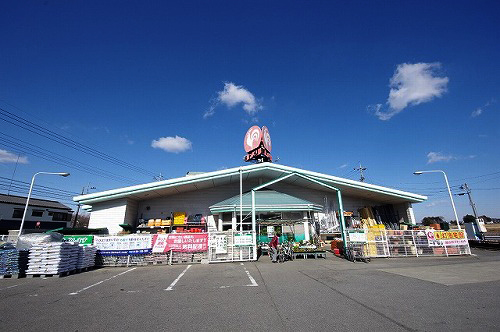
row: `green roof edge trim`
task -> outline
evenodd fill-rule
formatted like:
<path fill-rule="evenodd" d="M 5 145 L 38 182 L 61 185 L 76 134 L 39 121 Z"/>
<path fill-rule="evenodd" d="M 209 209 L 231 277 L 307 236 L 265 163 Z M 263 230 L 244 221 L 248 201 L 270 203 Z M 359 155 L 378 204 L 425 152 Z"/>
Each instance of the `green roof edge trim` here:
<path fill-rule="evenodd" d="M 333 185 L 338 184 L 347 186 L 358 189 L 370 191 L 391 196 L 405 199 L 416 203 L 424 201 L 428 198 L 425 196 L 390 188 L 347 179 L 325 174 L 300 169 L 284 165 L 268 163 L 260 163 L 218 171 L 204 173 L 197 175 L 186 176 L 167 180 L 126 187 L 74 197 L 73 201 L 85 204 L 91 205 L 95 203 L 123 198 L 133 194 L 137 194 L 162 189 L 209 180 L 213 180 L 230 176 L 240 175 L 239 173 L 245 174 L 267 169 L 275 171 L 280 171 L 284 173 L 301 173 L 309 176 L 319 181 L 324 181 L 329 184 Z"/>

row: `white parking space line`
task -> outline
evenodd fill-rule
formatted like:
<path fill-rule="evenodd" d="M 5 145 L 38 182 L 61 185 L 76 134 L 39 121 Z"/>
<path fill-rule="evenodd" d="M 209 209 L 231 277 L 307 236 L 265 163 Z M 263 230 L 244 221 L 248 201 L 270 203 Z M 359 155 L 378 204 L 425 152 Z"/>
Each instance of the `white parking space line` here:
<path fill-rule="evenodd" d="M 125 271 L 111 277 L 86 287 L 76 292 L 70 293 L 68 294 L 71 295 L 77 295 L 82 292 L 88 289 L 98 285 L 102 283 L 110 280 L 124 274 L 134 270 L 137 268 L 132 268 L 130 269 Z"/>
<path fill-rule="evenodd" d="M 258 285 L 253 277 L 251 276 L 249 271 L 244 267 L 244 269 L 251 283 L 252 284 L 244 285 L 250 287 L 254 287 L 258 286 Z M 245 266 L 243 265 L 245 264 L 241 263 L 242 266 Z"/>
<path fill-rule="evenodd" d="M 192 265 L 188 265 L 181 273 L 170 285 L 170 286 L 165 289 L 165 291 L 172 291 L 173 289 L 173 288 L 180 279 L 186 272 L 191 266 Z"/>
<path fill-rule="evenodd" d="M 20 285 L 13 285 L 8 287 L 2 288 L 1 287 L 0 291 L 12 288 L 19 286 Z"/>

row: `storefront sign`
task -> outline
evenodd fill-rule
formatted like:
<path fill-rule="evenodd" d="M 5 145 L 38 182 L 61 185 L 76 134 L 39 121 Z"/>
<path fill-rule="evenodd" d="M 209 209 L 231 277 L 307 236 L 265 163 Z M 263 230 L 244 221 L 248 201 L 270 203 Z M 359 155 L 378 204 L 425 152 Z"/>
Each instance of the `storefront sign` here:
<path fill-rule="evenodd" d="M 169 234 L 157 234 L 153 236 L 152 251 L 154 253 L 165 253 L 169 251 L 170 249 L 167 242 Z"/>
<path fill-rule="evenodd" d="M 234 234 L 234 244 L 237 246 L 244 246 L 253 245 L 253 239 L 252 234 Z"/>
<path fill-rule="evenodd" d="M 211 235 L 210 243 L 210 247 L 215 249 L 215 253 L 218 254 L 226 254 L 227 252 L 227 243 L 228 243 L 227 239 L 227 235 L 221 234 L 215 234 Z"/>
<path fill-rule="evenodd" d="M 427 230 L 425 231 L 429 245 L 430 246 L 452 246 L 467 245 L 468 241 L 465 235 L 465 230 L 449 231 L 445 231 Z"/>
<path fill-rule="evenodd" d="M 208 250 L 208 233 L 194 233 L 192 234 L 168 234 L 167 241 L 167 249 L 178 252 L 202 252 Z"/>
<path fill-rule="evenodd" d="M 270 239 L 271 238 L 274 236 L 274 226 L 267 226 L 267 235 Z"/>
<path fill-rule="evenodd" d="M 78 244 L 86 246 L 91 245 L 93 244 L 93 240 L 94 236 L 92 235 L 67 235 L 63 237 L 63 242 L 77 242 Z"/>
<path fill-rule="evenodd" d="M 348 233 L 350 242 L 359 242 L 366 243 L 367 241 L 367 235 L 365 231 L 366 230 L 348 230 Z"/>
<path fill-rule="evenodd" d="M 146 254 L 151 253 L 152 244 L 150 235 L 129 235 L 127 236 L 112 236 L 102 237 L 96 236 L 94 239 L 94 243 L 98 250 L 101 255 L 105 256 L 118 255 L 116 256 L 125 255 L 135 255 Z"/>

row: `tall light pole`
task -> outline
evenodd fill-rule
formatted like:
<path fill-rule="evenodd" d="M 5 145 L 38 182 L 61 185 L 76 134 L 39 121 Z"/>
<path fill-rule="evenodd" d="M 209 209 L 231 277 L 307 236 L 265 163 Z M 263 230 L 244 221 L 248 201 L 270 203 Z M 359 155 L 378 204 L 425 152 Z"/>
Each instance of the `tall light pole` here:
<path fill-rule="evenodd" d="M 460 223 L 458 219 L 458 218 L 455 206 L 452 195 L 447 176 L 445 172 L 441 170 L 429 170 L 425 171 L 416 171 L 412 174 L 416 175 L 420 175 L 424 173 L 437 173 L 441 172 L 444 176 L 444 177 L 449 195 L 451 203 L 453 209 L 457 224 L 459 230 L 461 230 Z"/>
<path fill-rule="evenodd" d="M 20 236 L 21 235 L 25 220 L 28 208 L 29 202 L 34 184 L 35 180 L 35 177 L 40 174 L 55 175 L 66 177 L 70 175 L 70 173 L 56 172 L 38 172 L 33 175 L 32 179 L 28 196 L 26 200 L 25 208 L 24 210 L 22 219 L 17 238 L 18 240 Z"/>

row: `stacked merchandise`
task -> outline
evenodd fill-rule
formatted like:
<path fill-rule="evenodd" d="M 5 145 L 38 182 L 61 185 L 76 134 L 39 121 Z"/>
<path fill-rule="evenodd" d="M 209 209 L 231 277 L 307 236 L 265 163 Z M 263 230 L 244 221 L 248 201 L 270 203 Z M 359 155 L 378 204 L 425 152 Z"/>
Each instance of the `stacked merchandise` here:
<path fill-rule="evenodd" d="M 25 250 L 19 250 L 19 274 L 25 275 L 28 268 L 29 256 L 29 250 L 23 249 Z"/>
<path fill-rule="evenodd" d="M 87 268 L 95 266 L 95 259 L 97 251 L 97 248 L 94 246 L 85 246 L 83 247 L 84 253 L 83 261 L 82 263 L 82 267 L 77 267 L 80 268 Z"/>
<path fill-rule="evenodd" d="M 173 213 L 174 219 L 173 217 L 174 221 L 173 224 L 176 225 L 184 225 L 185 223 L 186 213 L 184 212 L 175 212 Z"/>
<path fill-rule="evenodd" d="M 13 245 L 9 243 L 4 243 L 0 248 L 0 275 L 15 275 L 19 274 L 19 254 L 17 249 Z"/>
<path fill-rule="evenodd" d="M 79 248 L 78 244 L 71 242 L 50 242 L 48 243 L 38 243 L 32 246 L 30 250 L 28 268 L 25 274 L 32 275 L 42 274 L 45 275 L 52 275 L 59 274 L 75 270 L 78 260 L 78 254 Z"/>

